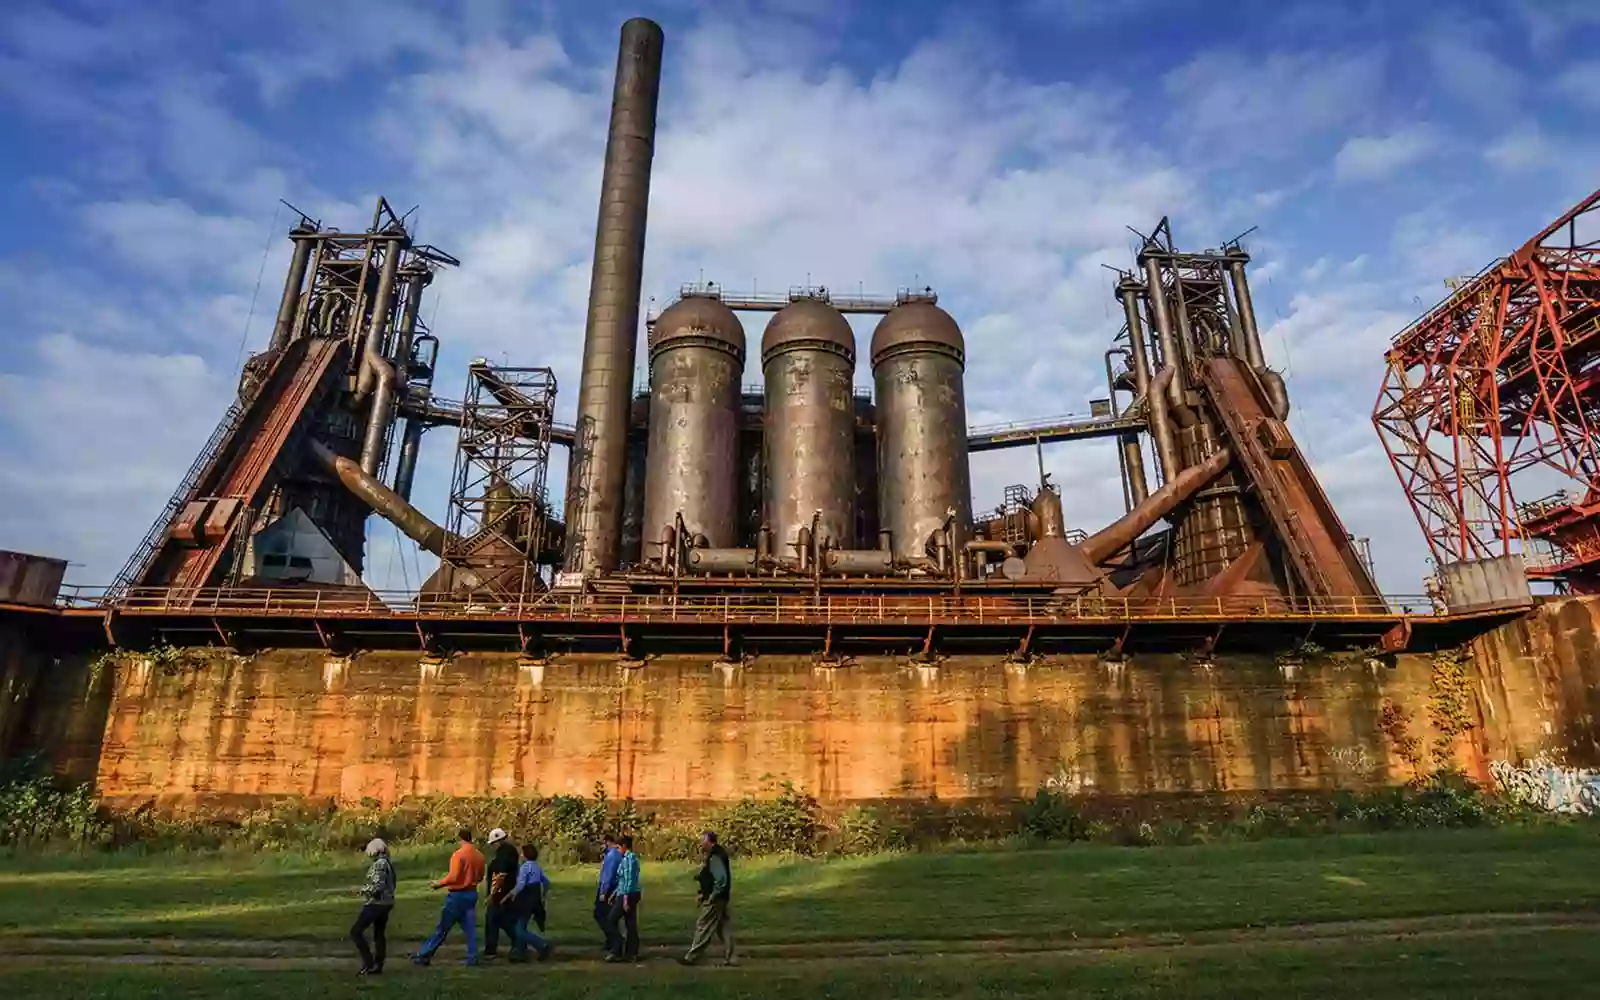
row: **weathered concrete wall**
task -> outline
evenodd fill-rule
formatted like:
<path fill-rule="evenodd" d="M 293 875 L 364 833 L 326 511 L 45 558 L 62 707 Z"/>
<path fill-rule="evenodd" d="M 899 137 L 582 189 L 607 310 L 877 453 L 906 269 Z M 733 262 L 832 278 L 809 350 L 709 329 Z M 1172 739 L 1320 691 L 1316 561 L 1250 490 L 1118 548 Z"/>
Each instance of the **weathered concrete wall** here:
<path fill-rule="evenodd" d="M 632 670 L 608 660 L 561 659 L 539 668 L 504 656 L 463 656 L 441 664 L 390 653 L 332 661 L 319 652 L 277 651 L 245 659 L 219 655 L 198 666 L 129 661 L 92 684 L 82 664 L 56 670 L 59 705 L 49 728 L 63 768 L 97 775 L 101 793 L 115 803 L 240 806 L 279 796 L 391 801 L 417 794 L 589 793 L 598 781 L 612 794 L 658 803 L 723 802 L 787 778 L 828 802 L 885 799 L 1010 799 L 1043 785 L 1104 793 L 1326 789 L 1405 780 L 1413 774 L 1380 723 L 1384 703 L 1394 703 L 1436 764 L 1440 671 L 1431 656 L 1403 656 L 1391 667 L 1358 657 L 1312 657 L 1300 665 L 1232 658 L 1207 666 L 1172 657 L 1113 664 L 1068 657 L 1015 668 L 991 658 L 948 660 L 935 669 L 879 660 L 821 669 L 807 661 L 769 659 L 734 668 L 714 667 L 703 659 L 659 659 Z M 1477 644 L 1475 659 L 1458 670 L 1471 729 L 1445 741 L 1454 764 L 1487 780 L 1490 762 L 1550 753 L 1578 766 L 1595 764 L 1600 601 L 1559 602 Z"/>

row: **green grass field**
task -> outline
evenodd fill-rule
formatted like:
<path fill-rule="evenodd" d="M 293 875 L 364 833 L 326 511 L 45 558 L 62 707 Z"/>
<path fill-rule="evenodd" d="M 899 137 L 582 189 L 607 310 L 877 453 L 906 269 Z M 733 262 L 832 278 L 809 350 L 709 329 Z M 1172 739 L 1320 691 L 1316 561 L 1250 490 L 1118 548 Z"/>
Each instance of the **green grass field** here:
<path fill-rule="evenodd" d="M 560 951 L 550 965 L 469 970 L 453 967 L 464 951 L 457 933 L 429 971 L 394 963 L 382 983 L 358 983 L 346 934 L 364 858 L 287 856 L 33 856 L 0 862 L 0 976 L 4 996 L 107 997 L 302 994 L 445 997 L 527 987 L 549 997 L 1214 996 L 1506 997 L 1583 995 L 1600 970 L 1600 825 L 1327 837 L 1165 848 L 1073 847 L 891 855 L 835 860 L 763 860 L 738 863 L 735 911 L 744 968 L 680 970 L 666 958 L 686 943 L 692 919 L 694 887 L 689 866 L 646 862 L 642 934 L 650 959 L 639 969 L 602 966 L 589 910 L 595 867 L 554 869 L 549 935 Z M 397 856 L 403 889 L 390 928 L 391 954 L 404 955 L 432 929 L 439 899 L 425 885 L 443 870 L 449 846 Z M 205 965 L 151 965 L 158 955 Z"/>

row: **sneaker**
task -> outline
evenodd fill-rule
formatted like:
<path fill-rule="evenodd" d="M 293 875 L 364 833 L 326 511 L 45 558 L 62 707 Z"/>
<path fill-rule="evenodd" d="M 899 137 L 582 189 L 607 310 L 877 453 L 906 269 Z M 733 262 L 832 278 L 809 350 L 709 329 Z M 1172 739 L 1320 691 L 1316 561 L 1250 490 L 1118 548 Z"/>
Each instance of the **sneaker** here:
<path fill-rule="evenodd" d="M 462 963 L 465 966 L 478 966 L 480 963 L 478 958 L 470 957 L 463 960 Z"/>
<path fill-rule="evenodd" d="M 735 958 L 725 960 L 721 963 L 723 967 L 737 967 L 741 964 L 738 958 Z"/>
<path fill-rule="evenodd" d="M 617 963 L 622 961 L 621 957 L 614 953 L 608 951 L 605 956 L 604 961 L 608 963 Z"/>
<path fill-rule="evenodd" d="M 542 951 L 538 952 L 537 959 L 540 963 L 547 961 L 553 950 L 553 946 L 547 945 Z"/>
<path fill-rule="evenodd" d="M 427 967 L 431 961 L 431 957 L 418 953 L 410 956 L 410 961 L 415 965 L 422 967 Z"/>
<path fill-rule="evenodd" d="M 675 958 L 676 963 L 685 967 L 692 967 L 697 963 L 683 956 L 679 956 Z"/>

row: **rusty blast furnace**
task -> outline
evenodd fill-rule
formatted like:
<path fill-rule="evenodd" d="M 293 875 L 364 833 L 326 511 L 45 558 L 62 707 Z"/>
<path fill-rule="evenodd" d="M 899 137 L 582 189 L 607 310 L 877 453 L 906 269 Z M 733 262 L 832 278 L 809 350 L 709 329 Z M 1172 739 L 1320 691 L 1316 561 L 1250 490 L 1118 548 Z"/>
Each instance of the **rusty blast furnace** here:
<path fill-rule="evenodd" d="M 646 327 L 648 385 L 634 389 L 650 174 L 663 52 L 661 28 L 637 18 L 622 27 L 605 160 L 574 424 L 556 423 L 556 382 L 549 369 L 472 363 L 460 402 L 434 394 L 435 338 L 422 322 L 421 298 L 437 270 L 458 261 L 412 240 L 405 221 L 382 201 L 367 232 L 342 233 L 307 218 L 289 234 L 295 248 L 270 346 L 247 363 L 239 398 L 106 600 L 110 607 L 169 638 L 193 629 L 229 634 L 214 609 L 262 602 L 277 634 L 356 635 L 380 643 L 408 633 L 425 645 L 514 643 L 524 650 L 676 648 L 805 648 L 832 657 L 842 648 L 1005 647 L 1018 656 L 1049 648 L 1120 649 L 1139 642 L 1133 623 L 1156 620 L 1154 643 L 1214 646 L 1221 637 L 1258 644 L 1305 640 L 1304 616 L 1337 616 L 1320 641 L 1405 643 L 1409 628 L 1378 594 L 1369 571 L 1287 429 L 1288 390 L 1262 354 L 1242 245 L 1183 252 L 1163 219 L 1111 290 L 1125 323 L 1106 357 L 1107 394 L 1086 419 L 969 429 L 963 382 L 971 348 L 931 287 L 851 296 L 803 285 L 779 295 L 736 295 L 713 283 L 688 284 Z M 1116 440 L 1126 513 L 1103 527 L 1073 526 L 1054 486 L 1009 486 L 999 507 L 974 516 L 971 453 L 1096 437 Z M 384 517 L 442 563 L 417 594 L 378 596 L 362 584 L 367 514 Z M 455 468 L 445 524 L 434 523 L 409 502 L 421 435 L 439 425 L 456 428 Z M 760 387 L 744 385 L 747 316 L 769 314 L 759 346 Z M 551 503 L 544 483 L 553 448 L 570 453 L 565 503 Z M 877 317 L 863 354 L 846 316 Z M 335 629 L 320 620 L 336 607 L 368 624 Z M 871 368 L 871 389 L 854 387 L 858 358 Z"/>

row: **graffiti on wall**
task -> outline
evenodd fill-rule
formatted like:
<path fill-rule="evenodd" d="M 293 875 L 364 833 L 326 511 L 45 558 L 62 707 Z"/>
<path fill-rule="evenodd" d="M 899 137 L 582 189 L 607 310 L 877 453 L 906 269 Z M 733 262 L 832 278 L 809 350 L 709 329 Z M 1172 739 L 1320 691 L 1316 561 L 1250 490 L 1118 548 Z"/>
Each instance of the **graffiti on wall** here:
<path fill-rule="evenodd" d="M 1489 767 L 1499 789 L 1510 798 L 1518 803 L 1552 812 L 1600 816 L 1600 771 L 1566 767 L 1540 755 L 1518 766 L 1503 760 L 1493 761 Z"/>

